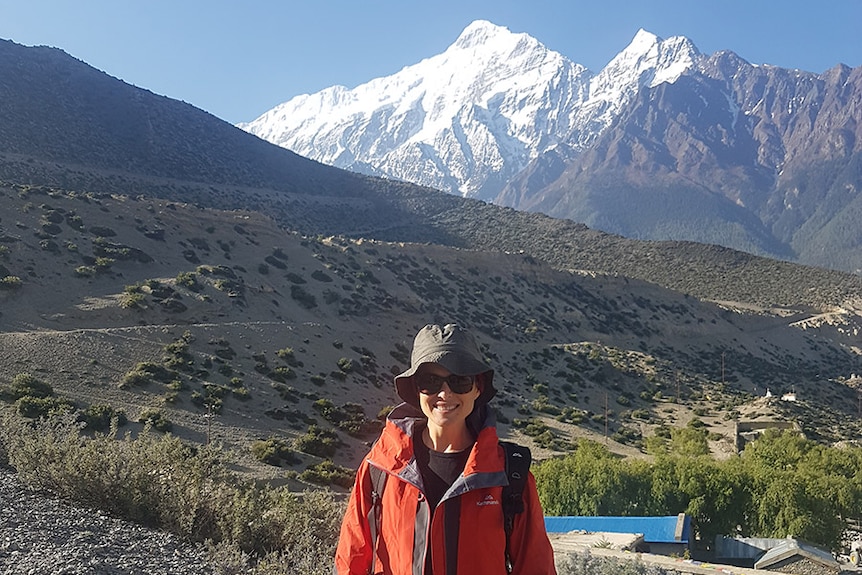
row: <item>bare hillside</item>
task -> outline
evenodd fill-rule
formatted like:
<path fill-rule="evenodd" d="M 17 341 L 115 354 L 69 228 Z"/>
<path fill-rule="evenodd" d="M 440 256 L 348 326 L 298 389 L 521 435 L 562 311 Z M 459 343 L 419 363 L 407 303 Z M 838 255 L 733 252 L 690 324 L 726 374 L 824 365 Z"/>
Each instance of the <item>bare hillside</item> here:
<path fill-rule="evenodd" d="M 859 367 L 860 306 L 852 301 L 837 302 L 829 312 L 801 307 L 768 309 L 749 305 L 705 302 L 642 281 L 596 273 L 558 271 L 526 254 L 489 253 L 435 246 L 302 236 L 282 229 L 263 214 L 207 209 L 161 200 L 11 186 L 0 189 L 0 386 L 26 372 L 44 381 L 80 408 L 106 404 L 127 414 L 133 432 L 142 414 L 157 412 L 172 423 L 171 432 L 197 442 L 220 441 L 237 450 L 240 465 L 274 481 L 292 481 L 321 454 L 300 452 L 311 432 L 337 438 L 333 461 L 353 468 L 376 431 L 379 411 L 398 402 L 390 378 L 407 367 L 413 333 L 427 322 L 460 321 L 474 330 L 494 366 L 502 390 L 495 402 L 503 432 L 533 446 L 540 458 L 566 451 L 579 436 L 602 441 L 624 455 L 641 456 L 640 441 L 661 427 L 685 425 L 695 417 L 709 426 L 714 451 L 727 455 L 735 450 L 734 424 L 739 418 L 794 419 L 810 435 L 829 442 L 858 434 L 857 392 L 845 383 Z M 283 467 L 265 466 L 250 455 L 252 441 L 280 437 L 296 448 L 297 460 Z M 795 391 L 798 402 L 752 402 L 767 391 L 776 396 Z"/>

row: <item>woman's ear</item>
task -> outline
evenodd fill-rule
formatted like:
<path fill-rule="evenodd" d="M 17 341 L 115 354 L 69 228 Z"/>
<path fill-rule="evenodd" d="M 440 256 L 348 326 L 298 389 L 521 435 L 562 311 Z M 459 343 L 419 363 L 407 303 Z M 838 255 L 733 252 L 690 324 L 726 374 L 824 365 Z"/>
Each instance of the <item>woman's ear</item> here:
<path fill-rule="evenodd" d="M 476 387 L 479 392 L 480 396 L 484 390 L 486 386 L 485 381 L 485 374 L 479 374 L 474 377 Z"/>

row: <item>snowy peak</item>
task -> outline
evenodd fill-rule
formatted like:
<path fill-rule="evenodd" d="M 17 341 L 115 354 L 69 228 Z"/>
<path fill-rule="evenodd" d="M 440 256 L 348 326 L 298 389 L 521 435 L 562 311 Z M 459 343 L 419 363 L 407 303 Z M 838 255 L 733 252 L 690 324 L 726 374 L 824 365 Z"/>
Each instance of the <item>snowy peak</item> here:
<path fill-rule="evenodd" d="M 665 40 L 641 28 L 626 48 L 610 61 L 606 67 L 597 75 L 591 85 L 591 97 L 600 97 L 603 93 L 612 92 L 616 98 L 615 87 L 635 91 L 640 87 L 651 87 L 664 82 L 673 83 L 681 75 L 693 67 L 701 54 L 687 38 L 678 36 Z"/>
<path fill-rule="evenodd" d="M 579 149 L 588 146 L 638 93 L 639 89 L 659 81 L 671 81 L 691 66 L 698 51 L 684 38 L 661 39 L 641 29 L 630 45 L 594 78 L 586 68 L 549 49 L 528 34 L 514 32 L 482 19 L 471 23 L 444 52 L 407 67 L 390 76 L 374 79 L 353 89 L 332 87 L 313 95 L 298 96 L 240 127 L 269 141 L 324 163 L 372 174 L 402 179 L 481 199 L 493 199 L 509 179 L 525 168 L 530 161 L 560 143 Z"/>
<path fill-rule="evenodd" d="M 488 58 L 503 61 L 512 57 L 518 58 L 532 54 L 543 56 L 551 52 L 536 39 L 524 33 L 513 33 L 507 27 L 498 26 L 483 20 L 477 20 L 467 27 L 458 38 L 446 51 L 444 55 L 453 56 L 460 52 L 468 52 L 473 57 Z"/>
<path fill-rule="evenodd" d="M 506 41 L 514 35 L 507 28 L 496 25 L 484 20 L 477 20 L 467 26 L 454 43 L 450 46 L 449 50 L 468 50 L 476 48 L 480 48 Z"/>

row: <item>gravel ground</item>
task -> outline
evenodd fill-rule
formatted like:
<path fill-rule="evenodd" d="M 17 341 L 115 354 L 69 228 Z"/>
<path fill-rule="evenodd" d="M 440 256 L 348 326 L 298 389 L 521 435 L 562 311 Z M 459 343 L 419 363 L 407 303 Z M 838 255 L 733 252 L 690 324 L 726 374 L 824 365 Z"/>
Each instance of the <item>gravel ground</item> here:
<path fill-rule="evenodd" d="M 216 573 L 202 548 L 184 542 L 175 536 L 110 517 L 100 512 L 76 507 L 66 502 L 33 492 L 21 484 L 14 473 L 0 468 L 0 574 L 5 575 L 73 575 L 199 575 Z"/>

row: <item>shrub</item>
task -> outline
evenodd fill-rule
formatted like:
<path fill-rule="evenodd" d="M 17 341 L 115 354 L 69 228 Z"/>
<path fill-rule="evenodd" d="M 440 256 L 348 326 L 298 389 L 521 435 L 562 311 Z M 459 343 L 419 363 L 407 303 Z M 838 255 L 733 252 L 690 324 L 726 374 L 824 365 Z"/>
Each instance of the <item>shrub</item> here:
<path fill-rule="evenodd" d="M 139 362 L 135 368 L 126 374 L 120 384 L 120 388 L 127 388 L 133 386 L 140 386 L 149 384 L 152 381 L 157 381 L 165 384 L 169 384 L 177 380 L 179 374 L 175 371 L 153 362 Z"/>
<path fill-rule="evenodd" d="M 0 455 L 17 470 L 19 479 L 33 489 L 50 491 L 58 496 L 112 515 L 168 531 L 192 541 L 208 541 L 213 558 L 241 557 L 241 569 L 222 572 L 270 574 L 321 575 L 329 573 L 345 504 L 330 493 L 318 490 L 296 495 L 285 488 L 262 487 L 229 471 L 230 454 L 220 446 L 200 446 L 193 448 L 170 436 L 157 436 L 144 432 L 134 439 L 129 436 L 121 439 L 98 434 L 87 439 L 79 434 L 80 424 L 71 417 L 55 417 L 38 423 L 29 423 L 8 415 L 0 417 Z"/>
<path fill-rule="evenodd" d="M 24 372 L 14 376 L 11 383 L 5 386 L 0 386 L 0 399 L 4 399 L 7 401 L 15 401 L 23 397 L 28 396 L 36 398 L 46 398 L 54 395 L 54 391 L 51 385 L 36 378 L 29 373 Z"/>
<path fill-rule="evenodd" d="M 271 378 L 276 381 L 284 383 L 288 380 L 296 379 L 296 374 L 290 367 L 284 366 L 278 366 L 267 375 Z"/>
<path fill-rule="evenodd" d="M 15 402 L 17 412 L 23 417 L 35 419 L 46 417 L 54 413 L 69 412 L 73 410 L 74 406 L 72 402 L 64 398 L 52 397 L 43 397 L 23 396 Z"/>
<path fill-rule="evenodd" d="M 385 422 L 387 418 L 392 411 L 396 407 L 393 405 L 387 405 L 380 409 L 377 415 L 377 419 L 382 422 Z"/>
<path fill-rule="evenodd" d="M 138 292 L 133 293 L 124 293 L 120 299 L 120 307 L 127 309 L 142 309 L 145 305 L 145 294 Z"/>
<path fill-rule="evenodd" d="M 99 226 L 91 226 L 89 229 L 90 233 L 96 236 L 101 237 L 112 237 L 116 236 L 116 232 L 112 229 L 107 227 Z"/>
<path fill-rule="evenodd" d="M 355 474 L 353 470 L 337 465 L 329 461 L 325 461 L 309 466 L 300 476 L 301 479 L 311 482 L 324 485 L 332 484 L 347 488 L 352 486 Z"/>
<path fill-rule="evenodd" d="M 288 442 L 282 439 L 271 437 L 265 440 L 260 440 L 253 442 L 250 448 L 252 453 L 257 460 L 275 466 L 280 466 L 283 464 L 294 465 L 300 462 L 289 446 Z"/>
<path fill-rule="evenodd" d="M 265 257 L 265 262 L 279 269 L 285 270 L 288 266 L 282 261 L 272 255 Z"/>
<path fill-rule="evenodd" d="M 284 362 L 293 367 L 297 367 L 301 366 L 301 362 L 296 358 L 294 350 L 289 347 L 281 349 L 276 352 L 277 356 L 283 360 Z"/>
<path fill-rule="evenodd" d="M 359 436 L 379 432 L 381 425 L 379 420 L 370 420 L 366 419 L 362 406 L 355 403 L 348 403 L 341 406 L 335 406 L 331 400 L 327 399 L 319 399 L 311 405 L 317 411 L 330 423 L 354 436 Z"/>
<path fill-rule="evenodd" d="M 138 421 L 161 432 L 167 432 L 171 430 L 173 425 L 159 410 L 146 409 L 140 415 Z"/>
<path fill-rule="evenodd" d="M 301 285 L 291 285 L 291 297 L 301 305 L 307 309 L 311 309 L 317 306 L 316 299 L 313 294 L 308 293 Z"/>
<path fill-rule="evenodd" d="M 127 417 L 124 411 L 120 410 L 115 410 L 112 406 L 103 404 L 95 404 L 86 408 L 78 417 L 78 421 L 84 423 L 84 428 L 93 431 L 104 432 L 109 430 L 113 419 L 116 418 L 118 426 L 123 426 L 127 424 Z"/>
<path fill-rule="evenodd" d="M 336 433 L 330 430 L 322 429 L 315 425 L 310 425 L 306 434 L 296 439 L 296 448 L 300 451 L 323 458 L 330 458 L 335 455 L 336 450 L 341 443 Z"/>
<path fill-rule="evenodd" d="M 95 261 L 94 266 L 98 272 L 106 271 L 115 261 L 114 259 L 107 257 L 97 257 Z"/>
<path fill-rule="evenodd" d="M 321 386 L 325 384 L 326 380 L 324 376 L 319 374 L 315 374 L 310 377 L 310 382 L 315 385 L 317 386 Z"/>
<path fill-rule="evenodd" d="M 192 291 L 199 291 L 202 287 L 198 280 L 197 274 L 193 272 L 181 272 L 175 277 L 176 285 L 185 287 Z"/>
<path fill-rule="evenodd" d="M 11 290 L 19 288 L 22 285 L 22 281 L 20 277 L 11 275 L 8 275 L 0 279 L 0 289 L 5 290 Z"/>

